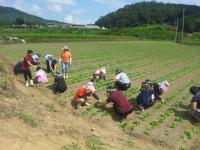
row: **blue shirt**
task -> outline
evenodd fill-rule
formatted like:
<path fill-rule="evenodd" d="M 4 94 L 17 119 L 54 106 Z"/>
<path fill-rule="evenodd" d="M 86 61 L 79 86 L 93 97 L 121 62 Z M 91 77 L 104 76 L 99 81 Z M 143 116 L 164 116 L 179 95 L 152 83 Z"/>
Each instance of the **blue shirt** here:
<path fill-rule="evenodd" d="M 200 92 L 197 93 L 197 94 L 192 97 L 192 102 L 197 102 L 197 107 L 200 108 Z"/>

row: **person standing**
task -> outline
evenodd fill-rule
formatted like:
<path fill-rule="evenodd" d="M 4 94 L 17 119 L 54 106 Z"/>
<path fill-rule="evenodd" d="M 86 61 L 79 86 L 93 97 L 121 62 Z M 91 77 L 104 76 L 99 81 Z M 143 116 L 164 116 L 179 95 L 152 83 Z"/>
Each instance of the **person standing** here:
<path fill-rule="evenodd" d="M 60 55 L 59 63 L 61 64 L 62 72 L 64 79 L 68 78 L 68 76 L 69 68 L 72 62 L 72 57 L 70 51 L 69 53 L 69 48 L 66 46 L 65 46 L 61 49 L 63 50 Z"/>
<path fill-rule="evenodd" d="M 31 63 L 32 61 L 32 56 L 33 52 L 32 50 L 28 50 L 27 53 L 27 54 L 24 58 L 22 65 L 22 68 L 21 69 L 24 75 L 24 78 L 26 82 L 25 85 L 28 86 L 29 86 L 29 80 L 32 87 L 34 85 L 33 83 L 32 76 L 31 72 L 30 67 L 31 66 L 36 68 L 36 66 Z"/>

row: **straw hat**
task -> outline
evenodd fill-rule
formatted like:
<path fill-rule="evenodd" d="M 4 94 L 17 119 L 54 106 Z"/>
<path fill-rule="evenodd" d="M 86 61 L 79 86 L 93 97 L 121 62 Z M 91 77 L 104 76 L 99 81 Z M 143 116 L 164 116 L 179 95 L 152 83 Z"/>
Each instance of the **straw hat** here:
<path fill-rule="evenodd" d="M 69 50 L 68 46 L 65 46 L 61 49 L 65 50 Z"/>

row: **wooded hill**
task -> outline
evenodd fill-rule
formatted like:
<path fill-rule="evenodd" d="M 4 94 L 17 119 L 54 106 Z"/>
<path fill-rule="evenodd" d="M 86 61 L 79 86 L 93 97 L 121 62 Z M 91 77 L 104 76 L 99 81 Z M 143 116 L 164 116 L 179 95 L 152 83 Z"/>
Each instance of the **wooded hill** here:
<path fill-rule="evenodd" d="M 182 28 L 183 16 L 183 9 L 185 9 L 184 13 L 184 17 L 185 23 L 184 28 L 186 32 L 196 32 L 200 31 L 200 6 L 189 5 L 177 4 L 168 4 L 153 2 L 140 2 L 142 3 L 138 3 L 124 6 L 125 7 L 121 8 L 114 12 L 108 14 L 98 19 L 95 23 L 97 25 L 108 28 L 114 28 L 112 27 L 122 28 L 138 26 L 146 24 L 167 24 L 172 26 L 176 26 L 175 25 L 178 19 L 180 29 Z"/>
<path fill-rule="evenodd" d="M 27 24 L 31 24 L 46 25 L 47 23 L 51 23 L 56 22 L 58 21 L 50 20 L 46 20 L 46 19 L 35 16 L 21 11 L 14 8 L 8 7 L 6 7 L 0 6 L 0 25 L 11 25 L 16 23 L 16 20 L 20 20 L 18 21 L 23 22 Z"/>

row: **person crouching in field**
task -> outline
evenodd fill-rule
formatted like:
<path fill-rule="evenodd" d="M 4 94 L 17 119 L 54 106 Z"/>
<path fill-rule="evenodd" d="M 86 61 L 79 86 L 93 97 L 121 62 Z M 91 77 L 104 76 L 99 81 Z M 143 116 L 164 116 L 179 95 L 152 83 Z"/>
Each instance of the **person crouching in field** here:
<path fill-rule="evenodd" d="M 48 82 L 48 79 L 46 74 L 45 71 L 42 70 L 41 67 L 37 67 L 36 70 L 35 82 L 36 84 L 39 83 L 44 83 Z"/>
<path fill-rule="evenodd" d="M 193 96 L 191 102 L 191 109 L 190 113 L 193 118 L 197 121 L 199 122 L 200 120 L 200 88 L 195 86 L 191 86 L 189 90 L 190 92 Z"/>
<path fill-rule="evenodd" d="M 165 81 L 163 81 L 159 83 L 153 83 L 154 92 L 155 100 L 161 100 L 161 102 L 163 102 L 165 101 L 160 98 L 160 97 L 163 93 L 167 92 L 170 84 L 169 83 L 166 79 Z"/>
<path fill-rule="evenodd" d="M 54 55 L 48 55 L 48 53 L 45 57 L 45 61 L 47 70 L 47 74 L 48 73 L 52 72 L 50 73 L 56 73 L 56 69 L 57 67 L 56 68 L 57 62 L 57 60 L 52 56 Z"/>
<path fill-rule="evenodd" d="M 64 79 L 67 79 L 68 78 L 68 74 L 70 66 L 72 62 L 72 57 L 70 51 L 69 53 L 69 48 L 66 46 L 65 46 L 62 48 L 63 52 L 61 52 L 59 62 L 61 64 L 62 72 Z"/>
<path fill-rule="evenodd" d="M 13 71 L 15 75 L 22 74 L 22 67 L 23 61 L 18 61 L 20 62 L 17 62 L 13 69 Z"/>
<path fill-rule="evenodd" d="M 24 80 L 25 78 L 26 84 L 24 85 L 29 86 L 29 79 L 30 81 L 31 86 L 35 85 L 34 84 L 32 78 L 31 69 L 30 71 L 30 66 L 37 68 L 36 67 L 36 66 L 31 63 L 32 61 L 32 56 L 33 52 L 32 50 L 28 50 L 27 53 L 27 54 L 24 58 L 23 63 L 21 67 L 22 67 L 21 69 L 24 75 Z"/>
<path fill-rule="evenodd" d="M 39 65 L 40 64 L 40 60 L 41 54 L 36 54 L 32 55 L 32 64 L 35 65 Z"/>
<path fill-rule="evenodd" d="M 55 74 L 54 81 L 54 88 L 53 86 L 54 93 L 63 93 L 67 90 L 67 86 L 64 79 L 62 75 L 59 75 Z"/>
<path fill-rule="evenodd" d="M 152 106 L 153 106 L 153 105 L 155 102 L 154 88 L 153 85 L 150 80 L 146 80 L 143 82 L 142 83 L 141 87 L 140 92 L 137 97 L 136 99 L 137 101 L 138 106 L 141 111 L 145 111 L 143 110 L 146 109 Z"/>
<path fill-rule="evenodd" d="M 90 105 L 88 102 L 88 100 L 92 98 L 92 95 L 95 99 L 99 100 L 99 98 L 97 94 L 95 93 L 95 89 L 93 83 L 94 82 L 87 82 L 87 84 L 86 85 L 79 88 L 74 97 L 72 103 L 74 105 L 78 107 L 76 108 L 80 108 L 81 106 Z"/>
<path fill-rule="evenodd" d="M 103 79 L 104 80 L 106 80 L 106 69 L 107 68 L 103 67 L 102 68 L 95 71 L 93 75 L 93 78 L 90 80 L 93 82 Z"/>
<path fill-rule="evenodd" d="M 123 70 L 117 69 L 115 73 L 116 75 L 115 79 L 116 81 L 114 87 L 115 85 L 115 88 L 119 89 L 117 90 L 125 91 L 129 88 L 131 87 L 131 83 L 129 78 L 128 78 L 127 74 L 122 71 Z"/>
<path fill-rule="evenodd" d="M 124 95 L 123 92 L 116 89 L 112 86 L 108 86 L 108 88 L 106 90 L 107 99 L 107 103 L 113 103 L 113 108 L 115 112 L 120 118 L 120 120 L 122 120 L 126 119 L 127 115 L 133 112 L 134 108 L 133 106 L 127 99 Z"/>

